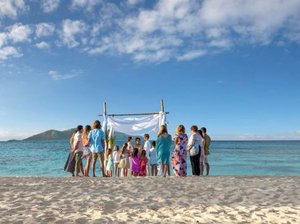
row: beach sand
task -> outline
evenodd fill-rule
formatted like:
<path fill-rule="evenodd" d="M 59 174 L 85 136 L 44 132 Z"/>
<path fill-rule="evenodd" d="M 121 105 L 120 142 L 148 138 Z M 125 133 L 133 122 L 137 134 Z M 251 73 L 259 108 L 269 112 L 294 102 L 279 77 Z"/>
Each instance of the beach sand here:
<path fill-rule="evenodd" d="M 0 223 L 300 223 L 300 177 L 198 177 L 177 178 L 173 177 L 121 178 L 83 178 L 55 177 L 51 178 L 41 177 L 0 177 Z"/>

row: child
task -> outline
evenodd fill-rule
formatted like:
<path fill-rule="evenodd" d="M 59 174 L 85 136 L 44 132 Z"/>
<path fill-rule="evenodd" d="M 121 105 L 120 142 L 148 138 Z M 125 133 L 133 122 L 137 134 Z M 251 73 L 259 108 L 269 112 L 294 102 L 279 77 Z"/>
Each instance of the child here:
<path fill-rule="evenodd" d="M 122 173 L 124 177 L 127 176 L 126 160 L 127 154 L 127 148 L 128 146 L 126 142 L 122 147 L 122 150 L 120 156 L 120 162 L 118 168 L 122 169 Z"/>
<path fill-rule="evenodd" d="M 139 160 L 139 176 L 146 176 L 147 172 L 147 166 L 148 160 L 146 156 L 146 151 L 144 150 L 142 150 L 140 159 Z"/>
<path fill-rule="evenodd" d="M 120 158 L 119 147 L 117 144 L 114 148 L 113 156 L 114 166 L 114 175 L 119 177 L 120 173 L 119 175 L 119 169 L 118 167 L 120 162 Z"/>
<path fill-rule="evenodd" d="M 138 176 L 139 174 L 139 158 L 138 154 L 139 152 L 138 148 L 134 148 L 134 152 L 132 158 L 132 175 L 134 176 Z"/>
<path fill-rule="evenodd" d="M 132 154 L 128 149 L 128 145 L 125 152 L 125 162 L 126 160 L 125 165 L 126 163 L 124 171 L 126 175 L 127 176 L 131 176 L 131 169 L 132 163 L 131 154 Z"/>
<path fill-rule="evenodd" d="M 151 173 L 152 176 L 157 176 L 158 171 L 157 168 L 158 165 L 157 158 L 156 146 L 156 142 L 152 140 L 151 147 L 149 154 L 150 159 Z"/>
<path fill-rule="evenodd" d="M 106 166 L 106 174 L 109 178 L 110 177 L 112 176 L 113 166 L 112 154 L 111 156 L 112 149 L 110 147 L 106 152 L 107 165 Z"/>

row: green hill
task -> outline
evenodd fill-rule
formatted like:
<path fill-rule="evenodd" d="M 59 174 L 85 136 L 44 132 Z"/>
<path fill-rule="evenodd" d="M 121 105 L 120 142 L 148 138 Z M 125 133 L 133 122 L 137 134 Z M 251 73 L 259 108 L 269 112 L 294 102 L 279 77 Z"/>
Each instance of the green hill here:
<path fill-rule="evenodd" d="M 62 131 L 54 130 L 50 130 L 37 134 L 23 140 L 60 140 L 69 139 L 72 134 L 74 130 L 75 129 L 67 129 L 69 130 Z"/>
<path fill-rule="evenodd" d="M 32 136 L 28 138 L 24 139 L 25 141 L 30 140 L 66 140 L 70 139 L 71 136 L 74 130 L 75 129 L 70 129 L 62 131 L 54 130 L 49 130 Z M 115 136 L 118 141 L 127 141 L 128 135 L 124 133 L 119 132 L 115 132 Z"/>

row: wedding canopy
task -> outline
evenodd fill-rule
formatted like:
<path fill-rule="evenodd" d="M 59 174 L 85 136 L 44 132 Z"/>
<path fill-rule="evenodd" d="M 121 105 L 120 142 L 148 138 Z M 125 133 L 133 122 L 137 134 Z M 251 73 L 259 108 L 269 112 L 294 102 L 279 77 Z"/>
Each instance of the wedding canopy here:
<path fill-rule="evenodd" d="M 107 115 L 103 114 L 103 129 L 107 131 L 107 129 L 124 133 L 131 135 L 135 135 L 136 136 L 146 134 L 144 133 L 158 132 L 160 126 L 166 124 L 166 113 L 162 111 L 158 113 L 148 116 L 131 117 L 119 118 L 109 115 Z"/>

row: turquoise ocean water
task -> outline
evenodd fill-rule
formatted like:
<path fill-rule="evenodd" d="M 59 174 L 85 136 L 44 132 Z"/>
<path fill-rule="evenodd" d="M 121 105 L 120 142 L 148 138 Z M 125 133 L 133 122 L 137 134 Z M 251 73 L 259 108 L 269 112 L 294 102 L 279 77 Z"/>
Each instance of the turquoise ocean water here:
<path fill-rule="evenodd" d="M 211 153 L 209 157 L 211 168 L 211 175 L 251 175 L 264 176 L 268 175 L 275 176 L 300 176 L 300 141 L 213 141 L 211 147 Z M 62 140 L 57 141 L 26 141 L 0 142 L 0 176 L 70 176 L 69 173 L 64 172 L 63 168 L 68 155 L 68 141 Z M 188 165 L 188 174 L 191 171 L 189 163 Z M 97 164 L 97 171 L 99 176 L 99 164 Z"/>

